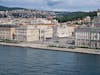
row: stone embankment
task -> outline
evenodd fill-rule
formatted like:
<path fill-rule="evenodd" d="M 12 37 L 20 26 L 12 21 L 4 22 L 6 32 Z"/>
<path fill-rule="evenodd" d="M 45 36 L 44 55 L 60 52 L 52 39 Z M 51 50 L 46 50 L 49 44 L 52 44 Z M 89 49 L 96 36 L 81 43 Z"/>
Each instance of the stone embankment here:
<path fill-rule="evenodd" d="M 60 51 L 73 52 L 83 53 L 94 54 L 100 54 L 100 50 L 92 49 L 87 49 L 81 48 L 71 49 L 63 48 L 49 47 L 47 45 L 41 44 L 27 43 L 13 44 L 15 43 L 8 43 L 0 42 L 0 45 L 4 45 L 18 47 L 24 47 L 31 48 L 40 49 L 49 50 Z"/>

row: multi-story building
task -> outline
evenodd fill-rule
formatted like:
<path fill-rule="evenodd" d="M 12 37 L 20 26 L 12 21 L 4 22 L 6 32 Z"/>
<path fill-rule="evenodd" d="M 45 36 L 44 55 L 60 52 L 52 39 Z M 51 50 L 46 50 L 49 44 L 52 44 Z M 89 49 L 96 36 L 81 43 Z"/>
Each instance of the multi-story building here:
<path fill-rule="evenodd" d="M 89 16 L 87 16 L 83 19 L 84 23 L 88 23 L 91 22 L 91 17 Z"/>
<path fill-rule="evenodd" d="M 76 46 L 80 47 L 84 47 L 95 48 L 100 48 L 100 8 L 97 12 L 97 16 L 95 18 L 94 16 L 93 23 L 92 27 L 76 28 L 78 29 L 75 30 L 76 40 Z"/>
<path fill-rule="evenodd" d="M 97 14 L 97 15 L 98 16 L 94 17 L 93 22 L 93 27 L 100 27 L 100 9 L 98 9 Z"/>
<path fill-rule="evenodd" d="M 61 24 L 55 25 L 53 29 L 54 37 L 56 36 L 60 38 L 69 37 L 73 36 L 75 29 L 77 26 L 73 25 L 69 25 L 65 23 L 63 23 Z"/>
<path fill-rule="evenodd" d="M 15 39 L 15 29 L 16 25 L 4 24 L 2 25 L 0 25 L 0 40 L 6 40 L 4 39 L 13 40 Z"/>
<path fill-rule="evenodd" d="M 36 24 L 32 26 L 36 26 L 34 27 L 38 29 L 40 34 L 39 35 L 40 40 L 45 40 L 51 38 L 52 38 L 53 30 L 53 28 L 54 24 Z"/>
<path fill-rule="evenodd" d="M 66 23 L 63 23 L 57 26 L 57 36 L 60 37 L 68 37 L 69 36 L 68 33 L 68 27 Z"/>
<path fill-rule="evenodd" d="M 68 37 L 70 37 L 74 36 L 75 29 L 79 27 L 75 24 L 67 24 Z"/>
<path fill-rule="evenodd" d="M 16 41 L 25 42 L 30 42 L 39 40 L 39 30 L 35 28 L 33 27 L 35 26 L 29 25 L 25 25 L 23 26 L 24 25 L 17 27 L 16 30 Z"/>
<path fill-rule="evenodd" d="M 76 37 L 74 38 L 76 38 L 75 45 L 79 47 L 83 47 L 94 48 L 100 48 L 100 28 L 98 28 L 94 27 L 96 28 L 80 28 L 76 29 L 75 33 Z"/>

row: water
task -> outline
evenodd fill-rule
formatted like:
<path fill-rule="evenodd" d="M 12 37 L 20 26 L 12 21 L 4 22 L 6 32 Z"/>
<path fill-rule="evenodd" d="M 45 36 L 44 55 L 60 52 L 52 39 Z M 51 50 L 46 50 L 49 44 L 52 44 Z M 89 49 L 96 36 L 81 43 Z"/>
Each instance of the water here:
<path fill-rule="evenodd" d="M 16 47 L 4 46 L 0 46 L 0 75 L 100 75 L 100 55 L 85 54 L 75 53 L 65 52 L 44 50 L 35 49 L 25 48 Z"/>

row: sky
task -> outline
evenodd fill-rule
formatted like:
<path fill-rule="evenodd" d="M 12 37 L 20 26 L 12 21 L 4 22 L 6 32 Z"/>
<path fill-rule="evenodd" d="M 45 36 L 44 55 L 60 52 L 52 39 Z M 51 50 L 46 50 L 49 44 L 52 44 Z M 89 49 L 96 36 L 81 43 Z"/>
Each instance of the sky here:
<path fill-rule="evenodd" d="M 100 0 L 0 0 L 0 5 L 12 7 L 20 7 L 34 9 L 44 10 L 55 11 L 89 11 L 98 10 L 96 9 L 100 8 Z"/>

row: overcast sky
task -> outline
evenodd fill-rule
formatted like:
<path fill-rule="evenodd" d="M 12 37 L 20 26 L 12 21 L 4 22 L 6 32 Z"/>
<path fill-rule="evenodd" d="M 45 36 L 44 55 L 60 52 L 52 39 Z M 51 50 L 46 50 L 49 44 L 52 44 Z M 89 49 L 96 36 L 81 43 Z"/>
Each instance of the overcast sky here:
<path fill-rule="evenodd" d="M 62 11 L 88 11 L 91 10 L 89 11 L 94 10 L 98 10 L 96 9 L 100 8 L 100 0 L 0 0 L 0 5 L 12 7 L 20 7 L 29 8 L 36 9 L 47 10 Z"/>

